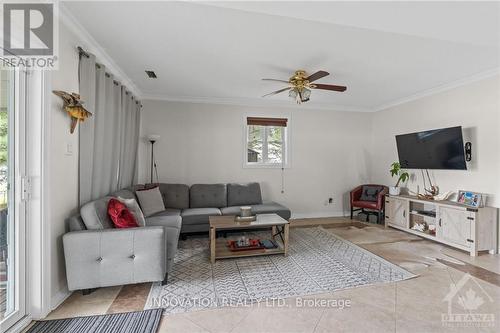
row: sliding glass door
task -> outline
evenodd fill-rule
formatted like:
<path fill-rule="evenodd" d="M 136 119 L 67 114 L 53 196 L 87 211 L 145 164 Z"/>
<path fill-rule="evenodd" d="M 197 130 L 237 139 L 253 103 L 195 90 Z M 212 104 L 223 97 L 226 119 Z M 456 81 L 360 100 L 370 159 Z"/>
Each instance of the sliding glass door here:
<path fill-rule="evenodd" d="M 25 167 L 25 111 L 25 98 L 26 77 L 24 71 L 0 68 L 0 186 L 0 323 L 3 331 L 11 326 L 25 315 L 26 311 L 25 284 L 25 270 L 26 266 L 25 253 L 25 204 L 23 196 L 23 179 Z"/>

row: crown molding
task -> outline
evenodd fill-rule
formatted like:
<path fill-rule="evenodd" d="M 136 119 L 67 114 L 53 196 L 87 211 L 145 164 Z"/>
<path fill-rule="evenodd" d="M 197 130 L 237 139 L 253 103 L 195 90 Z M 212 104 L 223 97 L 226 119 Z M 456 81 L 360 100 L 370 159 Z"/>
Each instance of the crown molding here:
<path fill-rule="evenodd" d="M 80 46 L 87 48 L 87 50 L 95 55 L 99 63 L 103 64 L 109 70 L 116 80 L 121 82 L 125 86 L 139 99 L 142 99 L 143 94 L 142 92 L 133 81 L 125 72 L 107 53 L 104 49 L 78 21 L 76 17 L 68 10 L 62 2 L 58 2 L 59 10 L 59 18 L 62 23 L 80 39 L 82 45 Z M 75 45 L 75 53 L 76 51 L 76 47 L 80 45 Z"/>
<path fill-rule="evenodd" d="M 233 98 L 211 97 L 172 96 L 165 95 L 145 94 L 142 97 L 143 100 L 154 100 L 186 103 L 207 104 L 228 105 L 254 107 L 270 107 L 283 108 L 325 110 L 347 112 L 372 112 L 372 110 L 368 108 L 356 107 L 339 105 L 311 104 L 304 103 L 299 105 L 290 100 L 291 101 L 286 101 L 266 100 L 254 98 Z"/>
<path fill-rule="evenodd" d="M 492 77 L 500 75 L 500 68 L 495 68 L 490 70 L 485 71 L 463 78 L 441 85 L 422 91 L 418 93 L 383 104 L 378 106 L 373 109 L 374 112 L 382 111 L 396 106 L 420 99 L 429 96 L 433 95 L 466 85 L 472 83 L 486 79 Z"/>

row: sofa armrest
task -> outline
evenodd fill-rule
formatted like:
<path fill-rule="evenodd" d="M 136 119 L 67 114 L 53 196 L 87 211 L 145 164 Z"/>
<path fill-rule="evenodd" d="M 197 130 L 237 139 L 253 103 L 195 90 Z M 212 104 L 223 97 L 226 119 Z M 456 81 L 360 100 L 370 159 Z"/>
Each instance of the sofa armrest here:
<path fill-rule="evenodd" d="M 350 193 L 350 202 L 352 206 L 353 201 L 356 201 L 360 199 L 362 192 L 363 185 L 361 185 L 353 189 Z"/>
<path fill-rule="evenodd" d="M 139 228 L 92 230 L 70 232 L 63 235 L 63 242 L 68 286 L 68 290 L 77 290 L 144 282 L 163 281 L 166 271 L 166 235 L 163 227 L 141 227 Z"/>

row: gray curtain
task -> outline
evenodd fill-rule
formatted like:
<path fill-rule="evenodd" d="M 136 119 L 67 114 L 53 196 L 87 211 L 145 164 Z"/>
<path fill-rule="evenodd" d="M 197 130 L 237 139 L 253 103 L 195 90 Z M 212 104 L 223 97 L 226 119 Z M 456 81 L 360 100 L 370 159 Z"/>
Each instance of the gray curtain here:
<path fill-rule="evenodd" d="M 139 138 L 140 120 L 140 104 L 125 87 L 116 82 L 111 74 L 107 73 L 105 67 L 96 63 L 95 56 L 90 54 L 87 58 L 83 53 L 80 57 L 79 74 L 81 99 L 85 102 L 85 106 L 93 115 L 80 125 L 79 135 L 80 157 L 79 165 L 80 205 L 125 187 L 132 185 L 136 171 L 137 150 Z"/>

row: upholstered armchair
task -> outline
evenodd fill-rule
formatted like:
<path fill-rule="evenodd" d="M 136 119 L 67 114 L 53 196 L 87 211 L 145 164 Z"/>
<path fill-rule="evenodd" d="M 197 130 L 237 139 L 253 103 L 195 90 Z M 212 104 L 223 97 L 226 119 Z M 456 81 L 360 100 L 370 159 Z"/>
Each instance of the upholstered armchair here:
<path fill-rule="evenodd" d="M 369 219 L 369 215 L 372 214 L 377 216 L 377 223 L 381 223 L 383 216 L 385 207 L 384 206 L 385 201 L 384 198 L 388 191 L 388 187 L 383 185 L 371 184 L 365 184 L 357 187 L 350 192 L 351 220 L 355 211 L 361 211 L 367 215 L 366 220 L 368 223 Z"/>

